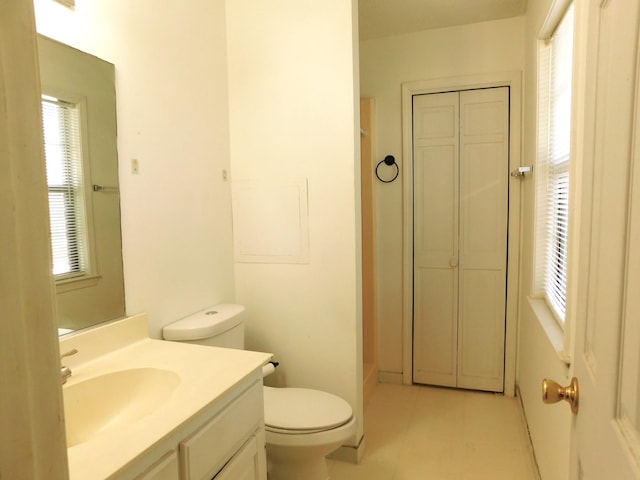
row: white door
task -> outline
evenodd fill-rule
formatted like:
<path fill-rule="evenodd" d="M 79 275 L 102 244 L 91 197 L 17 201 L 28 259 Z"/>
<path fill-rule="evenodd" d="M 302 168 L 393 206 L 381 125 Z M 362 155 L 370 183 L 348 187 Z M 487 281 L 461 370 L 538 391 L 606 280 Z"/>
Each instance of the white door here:
<path fill-rule="evenodd" d="M 503 392 L 508 206 L 508 115 L 509 89 L 505 87 L 413 96 L 414 202 L 414 354 L 413 382 Z"/>
<path fill-rule="evenodd" d="M 580 258 L 577 278 L 576 339 L 574 374 L 579 382 L 579 408 L 573 430 L 571 479 L 599 480 L 608 479 L 622 480 L 640 478 L 638 463 L 640 455 L 640 389 L 639 374 L 640 322 L 640 145 L 637 77 L 640 4 L 637 0 L 590 0 L 589 7 L 587 91 L 585 167 L 586 177 L 582 199 L 583 216 L 578 239 Z"/>
<path fill-rule="evenodd" d="M 457 268 L 459 191 L 458 179 L 459 163 L 459 125 L 459 96 L 458 92 L 413 96 L 414 200 L 414 340 L 413 382 L 456 387 L 457 355 L 458 270 Z"/>

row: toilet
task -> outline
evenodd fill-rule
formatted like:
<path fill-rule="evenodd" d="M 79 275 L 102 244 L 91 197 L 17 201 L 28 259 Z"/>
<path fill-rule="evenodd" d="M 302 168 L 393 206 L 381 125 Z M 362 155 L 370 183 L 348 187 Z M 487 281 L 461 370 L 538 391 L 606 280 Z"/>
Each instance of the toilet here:
<path fill-rule="evenodd" d="M 264 386 L 264 407 L 268 469 L 268 480 L 329 480 L 325 457 L 339 447 L 356 432 L 356 422 L 351 406 L 343 399 L 327 392 L 303 388 L 277 388 Z M 163 339 L 210 346 L 244 349 L 244 306 L 235 304 L 221 304 L 196 313 L 163 327 Z M 268 366 L 263 371 L 268 372 L 273 370 Z"/>

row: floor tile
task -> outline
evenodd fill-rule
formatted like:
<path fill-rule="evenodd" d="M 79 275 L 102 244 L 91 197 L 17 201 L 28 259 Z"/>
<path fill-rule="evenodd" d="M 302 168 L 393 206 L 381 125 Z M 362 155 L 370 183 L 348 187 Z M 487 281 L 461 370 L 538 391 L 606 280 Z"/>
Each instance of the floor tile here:
<path fill-rule="evenodd" d="M 378 384 L 365 407 L 364 429 L 366 440 L 366 448 L 362 462 L 357 465 L 334 460 L 328 462 L 331 480 L 513 480 L 537 480 L 538 476 L 533 462 L 528 438 L 518 399 L 495 394 L 434 387 Z"/>

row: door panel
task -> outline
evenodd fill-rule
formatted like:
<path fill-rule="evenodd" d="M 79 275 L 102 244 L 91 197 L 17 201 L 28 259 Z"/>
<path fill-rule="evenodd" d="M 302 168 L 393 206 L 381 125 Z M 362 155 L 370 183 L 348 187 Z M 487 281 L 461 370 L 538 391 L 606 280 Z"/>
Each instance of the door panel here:
<path fill-rule="evenodd" d="M 424 188 L 416 189 L 414 213 L 416 218 L 414 236 L 414 381 L 421 383 L 456 386 L 457 303 L 458 289 L 457 270 L 451 267 L 451 260 L 456 258 L 458 245 L 458 97 L 457 93 L 418 96 L 414 101 L 414 181 Z"/>
<path fill-rule="evenodd" d="M 638 141 L 640 137 L 640 119 L 636 119 L 635 143 L 636 147 L 632 167 L 633 174 L 627 254 L 626 279 L 623 313 L 622 319 L 623 323 L 620 404 L 618 415 L 618 423 L 622 437 L 635 465 L 635 472 L 639 477 L 638 466 L 640 462 L 640 294 L 640 249 L 636 247 L 640 245 L 640 152 L 638 152 Z"/>
<path fill-rule="evenodd" d="M 495 391 L 503 391 L 504 366 L 504 351 L 508 209 L 508 184 L 509 174 L 508 151 L 508 110 L 509 92 L 508 88 L 460 91 L 461 117 L 460 156 L 460 235 L 459 269 L 461 278 L 459 324 L 459 358 L 458 387 Z"/>
<path fill-rule="evenodd" d="M 424 269 L 416 273 L 416 284 L 420 289 L 414 304 L 414 315 L 421 320 L 416 322 L 414 330 L 414 382 L 456 387 L 457 339 L 457 324 L 453 319 L 457 317 L 456 285 L 454 271 L 447 264 L 447 268 L 434 268 Z"/>
<path fill-rule="evenodd" d="M 451 146 L 422 147 L 415 164 L 415 177 L 425 185 L 425 189 L 416 196 L 415 214 L 424 220 L 418 228 L 415 253 L 419 260 L 420 266 L 423 266 L 422 260 L 426 261 L 425 267 L 432 262 L 440 262 L 440 265 L 448 265 L 457 243 L 457 186 L 454 180 L 457 174 L 457 165 L 455 161 L 457 150 Z"/>
<path fill-rule="evenodd" d="M 505 161 L 507 154 L 504 148 L 505 144 L 462 145 L 461 176 L 461 215 L 460 248 L 468 262 L 473 262 L 474 266 L 504 267 L 506 244 L 507 171 L 508 167 Z"/>
<path fill-rule="evenodd" d="M 464 269 L 461 273 L 461 285 L 460 290 L 465 292 L 460 299 L 460 306 L 458 370 L 458 387 L 499 392 L 503 391 L 504 349 L 504 314 L 505 292 L 495 287 L 504 283 L 504 272 L 500 270 L 478 269 Z"/>

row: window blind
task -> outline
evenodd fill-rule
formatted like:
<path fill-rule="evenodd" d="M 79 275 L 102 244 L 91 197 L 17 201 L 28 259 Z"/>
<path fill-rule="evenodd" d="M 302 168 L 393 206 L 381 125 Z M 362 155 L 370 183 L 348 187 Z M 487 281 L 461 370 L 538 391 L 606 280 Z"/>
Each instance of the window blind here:
<path fill-rule="evenodd" d="M 80 116 L 76 105 L 53 98 L 43 96 L 42 104 L 44 141 L 49 204 L 51 240 L 53 259 L 53 274 L 58 277 L 76 276 L 85 272 L 87 268 L 86 218 L 84 204 L 84 192 L 82 166 L 82 153 L 80 135 Z"/>
<path fill-rule="evenodd" d="M 571 113 L 574 15 L 572 4 L 562 18 L 554 32 L 540 47 L 539 55 L 538 116 L 538 156 L 537 160 L 538 180 L 537 190 L 538 200 L 536 264 L 536 289 L 538 294 L 543 296 L 560 322 L 564 323 L 566 307 L 569 207 L 569 165 L 571 153 Z"/>

